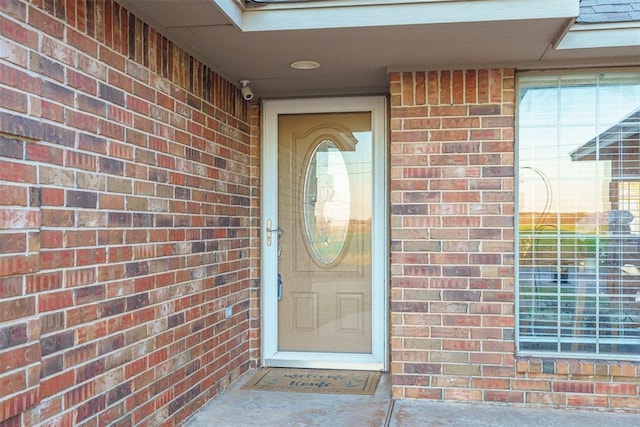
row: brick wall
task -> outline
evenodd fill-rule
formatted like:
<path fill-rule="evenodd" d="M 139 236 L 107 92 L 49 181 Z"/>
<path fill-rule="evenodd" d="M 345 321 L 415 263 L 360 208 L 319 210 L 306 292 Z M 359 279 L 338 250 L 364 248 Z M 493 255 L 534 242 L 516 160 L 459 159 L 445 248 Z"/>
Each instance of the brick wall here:
<path fill-rule="evenodd" d="M 0 0 L 0 257 L 0 422 L 4 425 L 87 425 L 178 424 L 250 366 L 250 338 L 256 339 L 256 312 L 250 325 L 252 279 L 257 279 L 257 147 L 257 110 L 243 101 L 237 89 L 111 0 L 100 1 L 68 0 Z"/>
<path fill-rule="evenodd" d="M 524 404 L 640 411 L 640 371 L 638 363 L 526 358 L 515 358 L 514 318 L 514 71 L 510 69 L 470 70 L 390 73 L 391 111 L 391 365 L 394 397 L 473 401 L 508 402 Z"/>

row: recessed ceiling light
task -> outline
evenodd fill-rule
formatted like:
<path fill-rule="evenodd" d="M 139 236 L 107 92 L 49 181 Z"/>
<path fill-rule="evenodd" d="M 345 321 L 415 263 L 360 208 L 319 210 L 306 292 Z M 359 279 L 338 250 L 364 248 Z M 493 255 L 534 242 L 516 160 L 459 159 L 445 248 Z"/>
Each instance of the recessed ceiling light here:
<path fill-rule="evenodd" d="M 290 64 L 290 67 L 294 69 L 303 70 L 308 70 L 315 69 L 320 67 L 319 63 L 315 61 L 305 60 L 299 60 L 301 61 L 296 61 Z"/>

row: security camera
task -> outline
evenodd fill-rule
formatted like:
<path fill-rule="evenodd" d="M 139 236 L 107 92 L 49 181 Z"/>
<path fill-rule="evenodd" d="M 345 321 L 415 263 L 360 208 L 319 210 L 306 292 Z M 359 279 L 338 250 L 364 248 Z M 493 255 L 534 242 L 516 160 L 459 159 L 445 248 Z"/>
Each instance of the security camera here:
<path fill-rule="evenodd" d="M 250 101 L 254 96 L 252 89 L 249 86 L 249 80 L 240 80 L 241 88 L 241 93 L 243 97 L 246 101 Z"/>

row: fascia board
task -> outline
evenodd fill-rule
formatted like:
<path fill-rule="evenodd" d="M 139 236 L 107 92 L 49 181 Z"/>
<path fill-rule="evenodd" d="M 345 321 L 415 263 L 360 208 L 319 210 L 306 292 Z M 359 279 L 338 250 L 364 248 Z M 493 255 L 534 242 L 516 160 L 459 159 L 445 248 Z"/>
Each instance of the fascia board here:
<path fill-rule="evenodd" d="M 243 19 L 244 9 L 242 0 L 212 0 L 213 3 L 219 8 L 221 12 L 225 14 L 232 23 L 236 26 L 241 29 L 243 25 Z"/>
<path fill-rule="evenodd" d="M 485 22 L 563 18 L 573 18 L 579 15 L 579 0 L 484 0 L 385 0 L 365 2 L 354 0 L 345 0 L 338 2 L 298 3 L 284 8 L 281 4 L 269 5 L 258 8 L 246 8 L 242 13 L 241 29 L 246 32 L 290 30 L 346 28 L 441 24 L 446 23 Z"/>
<path fill-rule="evenodd" d="M 557 50 L 576 49 L 602 48 L 615 47 L 627 47 L 638 46 L 640 50 L 640 22 L 628 22 L 630 23 L 608 24 L 575 24 L 557 46 Z"/>

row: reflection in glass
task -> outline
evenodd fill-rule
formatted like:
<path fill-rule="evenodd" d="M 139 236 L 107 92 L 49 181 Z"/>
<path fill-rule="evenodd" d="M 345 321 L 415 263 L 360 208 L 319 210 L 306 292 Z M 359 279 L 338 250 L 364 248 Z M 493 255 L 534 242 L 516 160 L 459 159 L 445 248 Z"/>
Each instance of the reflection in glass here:
<path fill-rule="evenodd" d="M 570 353 L 580 355 L 607 354 L 637 358 L 640 349 L 640 73 L 584 73 L 574 75 L 522 77 L 520 83 L 518 142 L 519 146 L 518 219 L 519 330 L 518 345 L 522 353 Z"/>
<path fill-rule="evenodd" d="M 348 234 L 350 214 L 350 187 L 348 171 L 340 149 L 331 140 L 323 140 L 314 150 L 309 160 L 304 180 L 303 209 L 305 231 L 308 245 L 316 261 L 324 265 L 330 265 L 338 259 L 344 248 Z"/>

